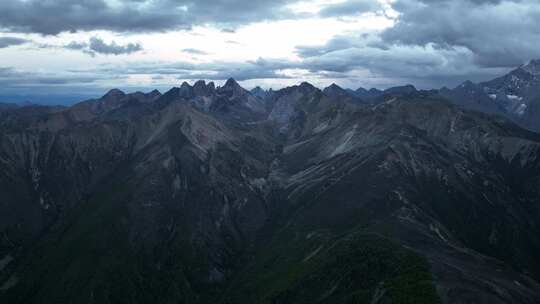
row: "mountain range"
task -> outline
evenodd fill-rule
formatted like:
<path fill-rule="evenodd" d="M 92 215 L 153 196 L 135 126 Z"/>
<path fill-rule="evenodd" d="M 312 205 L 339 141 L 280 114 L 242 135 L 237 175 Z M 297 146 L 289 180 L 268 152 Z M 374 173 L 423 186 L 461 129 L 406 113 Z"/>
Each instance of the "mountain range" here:
<path fill-rule="evenodd" d="M 536 131 L 540 131 L 540 60 L 532 60 L 505 75 L 489 81 L 478 83 L 466 81 L 453 89 L 444 88 L 437 90 L 419 91 L 412 85 L 394 87 L 384 90 L 359 88 L 356 90 L 344 89 L 334 84 L 324 89 L 325 93 L 330 96 L 339 97 L 347 96 L 351 98 L 357 98 L 359 102 L 375 103 L 381 100 L 381 96 L 394 95 L 410 95 L 422 92 L 440 96 L 459 106 L 476 111 L 504 116 L 523 127 Z"/>
<path fill-rule="evenodd" d="M 478 84 L 467 82 L 451 90 L 420 91 L 410 85 L 384 90 L 345 90 L 334 84 L 322 91 L 306 82 L 276 91 L 245 90 L 232 78 L 219 88 L 211 82 L 185 83 L 166 92 L 133 93 L 111 90 L 101 98 L 84 101 L 70 107 L 30 106 L 0 106 L 0 302 L 5 303 L 412 303 L 537 303 L 540 298 L 540 143 L 537 118 L 540 61 L 533 61 L 498 79 Z"/>

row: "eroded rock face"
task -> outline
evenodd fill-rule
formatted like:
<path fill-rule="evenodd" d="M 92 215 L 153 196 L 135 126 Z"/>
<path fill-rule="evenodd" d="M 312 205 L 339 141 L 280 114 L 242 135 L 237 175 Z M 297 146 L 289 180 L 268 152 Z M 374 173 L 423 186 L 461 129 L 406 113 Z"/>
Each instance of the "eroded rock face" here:
<path fill-rule="evenodd" d="M 278 91 L 261 98 L 243 89 L 232 79 L 223 88 L 197 81 L 193 87 L 187 83 L 164 94 L 127 94 L 114 90 L 98 100 L 89 101 L 64 109 L 11 109 L 0 113 L 0 282 L 0 299 L 17 303 L 62 302 L 101 303 L 127 301 L 131 303 L 250 303 L 377 302 L 407 300 L 417 303 L 463 303 L 535 303 L 540 296 L 540 227 L 540 135 L 524 130 L 503 119 L 460 109 L 440 100 L 416 94 L 387 94 L 375 105 L 364 104 L 326 94 L 307 83 Z"/>

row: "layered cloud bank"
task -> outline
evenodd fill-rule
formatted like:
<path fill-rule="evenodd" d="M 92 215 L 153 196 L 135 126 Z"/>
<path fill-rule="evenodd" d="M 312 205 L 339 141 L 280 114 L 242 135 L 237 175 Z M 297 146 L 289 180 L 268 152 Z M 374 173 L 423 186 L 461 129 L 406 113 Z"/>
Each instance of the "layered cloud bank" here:
<path fill-rule="evenodd" d="M 384 87 L 408 82 L 426 88 L 455 85 L 466 79 L 476 81 L 490 78 L 530 59 L 540 57 L 540 3 L 532 0 L 334 0 L 303 1 L 289 0 L 258 1 L 88 0 L 83 1 L 65 0 L 16 0 L 0 2 L 0 79 L 2 94 L 14 94 L 30 90 L 45 93 L 71 89 L 97 92 L 111 86 L 140 87 L 168 86 L 183 80 L 204 78 L 220 81 L 232 75 L 249 86 L 279 87 L 307 79 L 320 86 L 335 82 L 347 87 L 370 86 Z"/>

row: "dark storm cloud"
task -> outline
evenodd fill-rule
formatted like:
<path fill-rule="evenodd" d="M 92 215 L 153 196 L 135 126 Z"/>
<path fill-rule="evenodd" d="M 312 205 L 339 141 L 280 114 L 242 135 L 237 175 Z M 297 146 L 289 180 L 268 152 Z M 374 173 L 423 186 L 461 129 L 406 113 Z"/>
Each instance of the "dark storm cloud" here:
<path fill-rule="evenodd" d="M 492 68 L 480 67 L 475 63 L 476 57 L 472 51 L 465 47 L 441 48 L 432 45 L 422 46 L 417 45 L 389 44 L 376 35 L 369 35 L 362 34 L 355 36 L 337 36 L 321 46 L 297 46 L 297 53 L 303 60 L 296 67 L 308 70 L 314 74 L 325 75 L 332 75 L 336 78 L 337 74 L 349 75 L 354 71 L 365 71 L 372 77 L 383 79 L 393 79 L 397 84 L 412 83 L 425 88 L 447 86 L 453 86 L 467 79 L 476 80 L 484 80 L 506 73 L 508 68 Z"/>
<path fill-rule="evenodd" d="M 0 27 L 11 31 L 18 32 L 38 33 L 48 35 L 53 35 L 63 32 L 102 30 L 108 30 L 122 32 L 140 32 L 163 31 L 177 29 L 188 29 L 194 25 L 210 23 L 229 25 L 228 29 L 240 24 L 264 20 L 284 18 L 292 15 L 284 6 L 296 0 L 261 0 L 257 1 L 235 0 L 120 0 L 115 4 L 105 0 L 10 0 L 0 2 Z"/>
<path fill-rule="evenodd" d="M 21 45 L 26 43 L 30 41 L 28 40 L 16 37 L 0 37 L 0 48 L 8 48 L 6 47 Z"/>
<path fill-rule="evenodd" d="M 475 81 L 486 80 L 500 75 L 530 59 L 540 57 L 540 2 L 521 0 L 510 1 L 496 0 L 398 0 L 391 5 L 400 14 L 394 26 L 387 29 L 380 33 L 341 35 L 335 37 L 322 46 L 298 46 L 296 52 L 302 58 L 302 62 L 296 67 L 306 69 L 317 75 L 350 75 L 351 70 L 366 71 L 377 77 L 416 84 L 427 87 L 453 86 L 467 79 Z M 338 4 L 345 7 L 357 1 L 350 1 Z"/>
<path fill-rule="evenodd" d="M 75 70 L 70 72 L 79 73 L 117 76 L 146 75 L 153 77 L 157 75 L 167 75 L 180 79 L 197 79 L 222 80 L 233 77 L 239 81 L 257 79 L 278 79 L 291 78 L 286 70 L 300 70 L 308 72 L 313 77 L 324 79 L 336 79 L 340 78 L 359 79 L 358 75 L 363 75 L 362 83 L 368 82 L 376 86 L 385 86 L 412 83 L 422 88 L 440 87 L 444 85 L 453 86 L 467 79 L 481 80 L 504 73 L 505 69 L 487 68 L 479 69 L 473 64 L 474 56 L 467 48 L 441 49 L 430 47 L 395 45 L 385 48 L 376 47 L 378 36 L 359 35 L 358 37 L 337 37 L 320 47 L 300 47 L 298 52 L 303 60 L 269 59 L 261 58 L 255 61 L 237 62 L 213 62 L 198 64 L 187 62 L 165 63 L 133 63 L 122 65 L 109 65 L 90 70 Z"/>
<path fill-rule="evenodd" d="M 498 0 L 439 0 L 435 1 L 419 0 L 397 0 L 393 7 L 401 14 L 395 26 L 385 31 L 382 36 L 383 40 L 388 44 L 399 44 L 424 46 L 430 44 L 442 48 L 467 47 L 474 55 L 476 64 L 486 67 L 509 67 L 519 65 L 528 59 L 540 57 L 540 2 L 533 0 L 518 0 L 510 1 Z"/>
<path fill-rule="evenodd" d="M 540 1 L 528 0 L 397 0 L 390 5 L 399 13 L 393 26 L 381 32 L 341 34 L 320 46 L 298 46 L 296 52 L 301 60 L 282 60 L 264 59 L 242 62 L 216 62 L 193 64 L 188 62 L 168 63 L 132 63 L 120 66 L 101 67 L 83 73 L 91 81 L 99 75 L 105 78 L 122 77 L 141 74 L 150 76 L 167 75 L 171 78 L 220 80 L 234 77 L 240 80 L 271 78 L 287 78 L 284 70 L 296 69 L 310 72 L 311 76 L 325 78 L 352 78 L 365 74 L 383 83 L 393 81 L 395 85 L 409 83 L 424 87 L 452 86 L 467 79 L 475 81 L 484 80 L 500 75 L 532 58 L 540 58 Z M 187 29 L 194 25 L 209 23 L 221 27 L 224 36 L 234 33 L 237 26 L 252 22 L 290 18 L 303 18 L 292 13 L 285 6 L 297 0 L 151 0 L 121 0 L 115 7 L 105 0 L 18 0 L 0 1 L 0 27 L 13 31 L 55 34 L 60 32 L 103 29 L 121 32 L 142 32 Z M 381 13 L 386 8 L 374 0 L 350 0 L 326 6 L 317 14 L 321 17 L 336 18 L 370 12 Z M 123 45 L 95 38 L 91 41 L 73 42 L 62 47 L 91 54 L 129 54 L 141 50 L 142 46 L 134 43 Z M 204 55 L 205 51 L 187 48 L 182 51 L 195 55 Z M 43 75 L 31 75 L 38 83 Z M 61 82 L 66 77 L 60 77 L 56 81 Z M 237 44 L 233 39 L 226 43 Z"/>

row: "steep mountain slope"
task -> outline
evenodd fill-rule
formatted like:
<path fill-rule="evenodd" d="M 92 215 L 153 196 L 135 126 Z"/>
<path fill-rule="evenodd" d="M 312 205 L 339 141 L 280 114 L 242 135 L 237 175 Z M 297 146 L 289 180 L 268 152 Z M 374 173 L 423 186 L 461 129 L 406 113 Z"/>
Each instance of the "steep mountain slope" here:
<path fill-rule="evenodd" d="M 532 130 L 540 131 L 540 114 L 539 110 L 540 96 L 540 60 L 533 60 L 528 63 L 517 68 L 506 75 L 500 77 L 483 83 L 475 84 L 469 81 L 464 83 L 452 90 L 446 89 L 441 90 L 441 94 L 458 104 L 476 110 L 504 115 L 521 125 Z"/>
<path fill-rule="evenodd" d="M 538 274 L 538 261 L 535 256 L 539 249 L 536 237 L 538 230 L 538 173 L 530 174 L 538 169 L 538 136 L 526 133 L 508 133 L 512 128 L 486 118 L 478 117 L 455 109 L 436 101 L 418 103 L 393 101 L 368 110 L 355 113 L 353 118 L 321 134 L 315 133 L 284 149 L 285 168 L 299 168 L 290 172 L 291 176 L 285 187 L 288 199 L 294 207 L 297 223 L 290 221 L 286 224 L 309 229 L 335 229 L 341 231 L 360 226 L 366 230 L 399 239 L 410 247 L 418 249 L 430 259 L 434 268 L 446 273 L 453 267 L 460 269 L 462 264 L 483 264 L 485 274 L 480 270 L 453 273 L 470 284 L 467 288 L 479 296 L 486 286 L 477 286 L 476 280 L 490 282 L 495 268 L 490 259 L 472 251 L 472 249 L 521 265 L 530 264 L 522 269 Z M 462 292 L 459 281 L 439 281 L 442 297 Z M 511 295 L 516 292 L 515 283 L 509 279 L 499 289 Z M 449 261 L 455 255 L 464 255 L 463 260 Z M 513 298 L 499 295 L 505 303 Z M 530 295 L 529 300 L 532 304 L 535 297 Z M 454 253 L 443 255 L 446 250 Z M 497 292 L 493 289 L 486 294 Z"/>
<path fill-rule="evenodd" d="M 245 90 L 231 79 L 220 89 L 203 81 L 174 88 L 164 94 L 127 94 L 114 90 L 103 97 L 64 109 L 15 110 L 2 113 L 0 134 L 0 300 L 12 303 L 413 303 L 536 303 L 540 295 L 540 226 L 540 135 L 524 130 L 502 119 L 463 110 L 427 94 L 413 92 L 382 95 L 374 106 L 342 100 L 307 83 L 273 92 L 261 98 Z"/>

